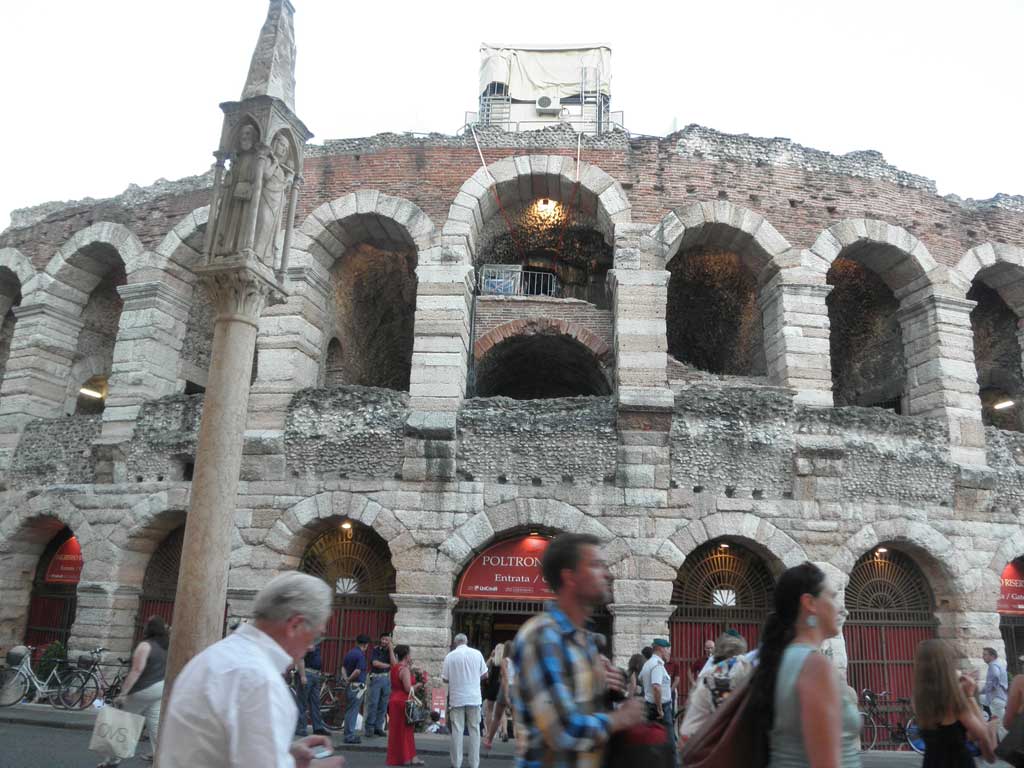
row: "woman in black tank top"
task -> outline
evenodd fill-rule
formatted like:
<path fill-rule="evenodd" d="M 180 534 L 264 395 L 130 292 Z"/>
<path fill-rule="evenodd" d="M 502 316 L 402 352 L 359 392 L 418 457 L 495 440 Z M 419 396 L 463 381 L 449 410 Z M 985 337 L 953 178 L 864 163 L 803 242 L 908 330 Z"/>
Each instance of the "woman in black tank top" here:
<path fill-rule="evenodd" d="M 134 650 L 130 670 L 124 681 L 121 693 L 113 703 L 127 711 L 145 716 L 153 754 L 140 756 L 145 760 L 152 760 L 157 748 L 158 727 L 169 640 L 168 627 L 162 618 L 156 615 L 147 621 L 143 634 L 143 639 Z M 99 764 L 98 768 L 105 768 L 118 765 L 120 760 L 112 758 Z"/>

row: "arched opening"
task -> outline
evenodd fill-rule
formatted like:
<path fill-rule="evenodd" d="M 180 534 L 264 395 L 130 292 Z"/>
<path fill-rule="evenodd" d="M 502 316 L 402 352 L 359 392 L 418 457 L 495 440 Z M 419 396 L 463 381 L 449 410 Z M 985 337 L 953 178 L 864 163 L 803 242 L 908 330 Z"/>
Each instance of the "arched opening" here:
<path fill-rule="evenodd" d="M 417 251 L 408 234 L 391 222 L 386 232 L 379 216 L 367 214 L 358 214 L 344 221 L 345 236 L 351 241 L 337 257 L 329 272 L 330 292 L 328 297 L 325 339 L 338 340 L 344 349 L 333 370 L 334 382 L 407 391 L 410 381 L 417 280 L 416 275 Z M 331 357 L 328 348 L 324 357 Z"/>
<path fill-rule="evenodd" d="M 77 589 L 83 565 L 81 545 L 69 527 L 62 527 L 50 540 L 39 558 L 32 585 L 27 621 L 24 634 L 24 643 L 37 648 L 37 657 L 50 643 L 59 642 L 66 648 L 77 610 Z"/>
<path fill-rule="evenodd" d="M 826 300 L 830 324 L 830 353 L 835 406 L 881 407 L 902 414 L 906 383 L 906 370 L 901 329 L 897 314 L 899 304 L 891 289 L 877 272 L 852 257 L 840 256 L 832 264 L 827 274 L 827 283 L 833 287 Z"/>
<path fill-rule="evenodd" d="M 387 542 L 371 528 L 355 521 L 344 520 L 318 534 L 305 549 L 298 570 L 322 578 L 334 591 L 333 610 L 325 631 L 321 648 L 325 674 L 335 674 L 339 671 L 344 654 L 354 646 L 357 635 L 365 634 L 375 639 L 383 632 L 393 630 L 395 608 L 390 595 L 396 591 L 396 576 Z"/>
<path fill-rule="evenodd" d="M 999 598 L 997 602 L 997 610 L 999 614 L 1001 635 L 1004 642 L 1007 669 L 1011 677 L 1024 671 L 1024 596 L 1024 556 L 1020 556 L 1007 563 L 1001 574 Z"/>
<path fill-rule="evenodd" d="M 1021 367 L 1021 350 L 1018 334 L 1018 317 L 995 288 L 989 286 L 984 280 L 992 278 L 987 271 L 979 274 L 967 295 L 968 299 L 977 302 L 970 316 L 974 342 L 974 351 L 982 409 L 982 418 L 985 425 L 1012 431 L 1024 431 L 1024 374 Z"/>
<path fill-rule="evenodd" d="M 0 267 L 0 322 L 0 382 L 2 382 L 10 354 L 16 319 L 13 309 L 20 305 L 22 299 L 21 286 L 19 279 L 12 270 L 6 267 Z"/>
<path fill-rule="evenodd" d="M 920 641 L 936 637 L 935 597 L 922 571 L 910 557 L 890 543 L 882 543 L 860 557 L 851 572 L 845 592 L 845 604 L 848 616 L 843 630 L 848 658 L 848 679 L 858 694 L 867 687 L 876 693 L 890 691 L 889 702 L 895 710 L 898 698 L 910 698 L 913 682 L 913 657 Z"/>
<path fill-rule="evenodd" d="M 524 202 L 518 198 L 503 200 L 501 210 L 489 218 L 482 229 L 474 263 L 480 274 L 479 295 L 497 297 L 518 296 L 581 300 L 603 310 L 611 308 L 606 287 L 606 277 L 613 260 L 612 248 L 597 227 L 596 212 L 583 209 L 578 194 L 571 193 L 566 201 L 541 194 L 531 196 Z"/>
<path fill-rule="evenodd" d="M 136 620 L 134 642 L 140 642 L 146 621 L 153 616 L 160 616 L 170 625 L 172 621 L 185 527 L 181 525 L 166 536 L 151 556 L 145 572 Z"/>
<path fill-rule="evenodd" d="M 757 303 L 757 276 L 748 259 L 735 252 L 714 246 L 701 245 L 679 253 L 666 264 L 670 273 L 666 314 L 666 329 L 669 354 L 679 363 L 711 374 L 748 376 L 766 376 L 766 369 L 762 315 Z"/>
<path fill-rule="evenodd" d="M 466 633 L 470 645 L 488 656 L 496 645 L 514 638 L 520 627 L 532 616 L 542 612 L 544 601 L 553 599 L 553 594 L 542 577 L 540 561 L 549 543 L 561 531 L 536 526 L 509 530 L 473 557 L 456 579 L 454 594 L 458 600 L 453 611 L 453 633 Z M 611 617 L 603 607 L 592 614 L 591 629 L 604 635 L 611 646 Z"/>
<path fill-rule="evenodd" d="M 324 386 L 329 388 L 339 386 L 345 383 L 344 377 L 343 354 L 343 349 L 341 343 L 336 336 L 329 342 L 325 361 L 324 380 Z"/>
<path fill-rule="evenodd" d="M 678 666 L 678 674 L 685 679 L 688 673 L 695 678 L 706 661 L 704 646 L 708 640 L 714 641 L 722 633 L 731 629 L 742 635 L 751 649 L 756 647 L 764 621 L 770 608 L 775 581 L 769 566 L 761 556 L 742 543 L 733 540 L 715 539 L 704 544 L 688 554 L 673 585 L 672 604 L 676 607 L 669 621 L 673 660 Z"/>
<path fill-rule="evenodd" d="M 475 392 L 478 397 L 502 396 L 521 400 L 586 396 L 606 396 L 611 394 L 611 388 L 600 361 L 591 349 L 572 337 L 547 328 L 537 328 L 535 333 L 524 333 L 510 337 L 494 345 L 477 362 L 475 370 Z"/>
<path fill-rule="evenodd" d="M 69 262 L 87 276 L 92 284 L 80 316 L 82 328 L 79 333 L 71 369 L 72 379 L 69 383 L 69 395 L 66 401 L 65 412 L 86 415 L 102 412 L 107 396 L 107 382 L 111 373 L 115 345 L 123 302 L 117 289 L 126 283 L 125 267 L 117 251 L 107 244 L 92 243 L 78 251 Z"/>

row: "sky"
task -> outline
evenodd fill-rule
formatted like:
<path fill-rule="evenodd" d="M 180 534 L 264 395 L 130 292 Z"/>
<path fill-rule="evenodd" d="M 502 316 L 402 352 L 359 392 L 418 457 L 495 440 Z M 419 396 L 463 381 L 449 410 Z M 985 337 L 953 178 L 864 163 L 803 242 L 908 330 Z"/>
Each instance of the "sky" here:
<path fill-rule="evenodd" d="M 296 113 L 316 135 L 312 142 L 392 131 L 455 133 L 478 102 L 479 43 L 606 43 L 612 46 L 612 110 L 622 110 L 630 133 L 662 136 L 694 122 L 725 132 L 788 138 L 804 145 L 837 153 L 874 148 L 898 168 L 935 179 L 940 193 L 984 199 L 999 192 L 1024 195 L 1024 84 L 1020 49 L 1024 28 L 1024 0 L 806 2 L 802 0 L 555 3 L 518 0 L 514 3 L 294 0 L 297 47 Z M 2 7 L 6 32 L 0 52 L 4 104 L 0 138 L 9 151 L 0 188 L 0 228 L 8 226 L 8 211 L 49 201 L 116 196 L 132 182 L 141 185 L 205 172 L 211 163 L 222 123 L 218 103 L 239 98 L 267 5 L 266 0 L 7 0 Z"/>

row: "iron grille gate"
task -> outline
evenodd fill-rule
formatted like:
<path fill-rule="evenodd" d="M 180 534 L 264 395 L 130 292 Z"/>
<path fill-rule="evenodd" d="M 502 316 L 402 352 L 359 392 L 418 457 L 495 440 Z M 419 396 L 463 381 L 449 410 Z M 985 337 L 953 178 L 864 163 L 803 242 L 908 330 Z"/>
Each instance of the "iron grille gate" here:
<path fill-rule="evenodd" d="M 1000 628 L 1005 647 L 1005 659 L 1010 677 L 1020 674 L 1024 669 L 1020 656 L 1024 653 L 1024 616 L 1016 615 L 1000 615 Z"/>
<path fill-rule="evenodd" d="M 143 580 L 143 586 L 136 618 L 133 646 L 141 640 L 145 623 L 151 616 L 161 616 L 169 626 L 172 621 L 175 597 L 179 571 L 184 532 L 184 526 L 180 526 L 165 537 L 150 559 Z"/>
<path fill-rule="evenodd" d="M 890 726 L 903 717 L 898 699 L 911 697 L 913 682 L 913 657 L 920 642 L 935 637 L 937 624 L 931 590 L 916 564 L 903 553 L 890 549 L 880 552 L 876 550 L 863 555 L 852 570 L 845 594 L 848 617 L 843 631 L 848 657 L 848 680 L 859 696 L 863 689 L 869 688 L 876 693 L 889 690 L 890 696 L 880 707 Z M 880 743 L 877 747 L 894 749 L 906 745 L 902 743 Z"/>
<path fill-rule="evenodd" d="M 735 629 L 745 640 L 750 648 L 756 647 L 774 589 L 774 581 L 764 561 L 752 551 L 736 543 L 716 541 L 705 544 L 687 557 L 674 584 L 672 601 L 677 607 L 669 621 L 673 656 L 679 675 L 685 679 L 688 670 L 698 662 L 705 660 L 704 641 L 716 639 L 726 629 Z"/>
<path fill-rule="evenodd" d="M 299 570 L 324 579 L 335 592 L 334 608 L 326 628 L 321 648 L 324 673 L 337 675 L 346 652 L 352 648 L 359 634 L 365 634 L 375 640 L 381 633 L 393 630 L 395 608 L 389 596 L 395 589 L 395 572 L 386 542 L 370 528 L 350 522 L 344 526 L 326 531 L 313 540 L 304 553 Z"/>
<path fill-rule="evenodd" d="M 74 535 L 69 528 L 65 528 L 53 537 L 40 557 L 33 582 L 23 643 L 37 648 L 33 656 L 37 661 L 50 643 L 59 642 L 66 648 L 77 611 L 77 584 L 46 583 L 46 575 L 51 561 L 64 543 Z"/>

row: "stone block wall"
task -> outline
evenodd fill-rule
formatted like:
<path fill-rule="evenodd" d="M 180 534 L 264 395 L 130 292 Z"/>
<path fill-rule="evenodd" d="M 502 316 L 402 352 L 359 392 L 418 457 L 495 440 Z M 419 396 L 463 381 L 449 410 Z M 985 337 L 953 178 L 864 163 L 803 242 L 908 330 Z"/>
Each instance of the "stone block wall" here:
<path fill-rule="evenodd" d="M 476 300 L 473 343 L 495 328 L 512 321 L 540 317 L 562 320 L 580 325 L 593 333 L 604 341 L 611 348 L 613 337 L 613 313 L 609 310 L 602 310 L 587 302 L 575 299 L 557 299 L 542 297 L 497 296 L 479 296 Z"/>
<path fill-rule="evenodd" d="M 136 482 L 159 482 L 182 479 L 186 464 L 194 463 L 204 396 L 181 394 L 147 402 L 142 406 L 128 450 L 127 461 L 127 479 Z"/>

